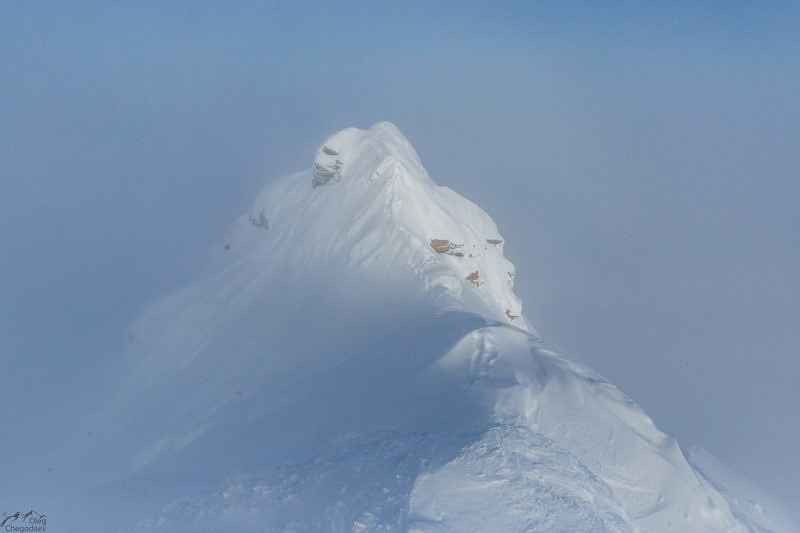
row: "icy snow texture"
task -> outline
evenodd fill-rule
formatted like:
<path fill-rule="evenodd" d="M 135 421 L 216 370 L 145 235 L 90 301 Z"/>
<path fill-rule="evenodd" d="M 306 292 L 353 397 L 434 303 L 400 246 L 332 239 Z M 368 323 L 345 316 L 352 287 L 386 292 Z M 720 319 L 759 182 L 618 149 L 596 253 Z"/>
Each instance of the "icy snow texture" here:
<path fill-rule="evenodd" d="M 348 128 L 327 139 L 317 152 L 312 168 L 272 183 L 234 224 L 223 243 L 214 251 L 209 272 L 198 283 L 158 303 L 132 327 L 126 360 L 130 370 L 103 407 L 78 428 L 75 438 L 60 451 L 62 462 L 76 466 L 61 482 L 79 489 L 136 479 L 137 487 L 159 487 L 161 511 L 144 505 L 137 531 L 377 531 L 759 531 L 762 515 L 731 511 L 731 497 L 691 467 L 674 440 L 661 432 L 638 406 L 611 384 L 581 364 L 549 351 L 527 322 L 513 290 L 514 267 L 503 255 L 503 239 L 491 218 L 476 205 L 431 180 L 410 144 L 392 124 L 383 122 L 365 130 Z M 191 474 L 204 471 L 219 489 L 187 493 Z M 115 505 L 134 505 L 130 492 Z M 101 452 L 80 457 L 87 448 Z"/>

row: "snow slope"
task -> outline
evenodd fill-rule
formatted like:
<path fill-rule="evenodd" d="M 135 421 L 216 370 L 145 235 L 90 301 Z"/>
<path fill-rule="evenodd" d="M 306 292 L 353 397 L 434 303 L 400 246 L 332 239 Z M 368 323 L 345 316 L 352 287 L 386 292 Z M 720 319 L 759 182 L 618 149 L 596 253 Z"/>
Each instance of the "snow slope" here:
<path fill-rule="evenodd" d="M 756 532 L 793 531 L 797 529 L 792 519 L 781 506 L 773 500 L 771 496 L 738 473 L 732 470 L 707 451 L 701 448 L 693 447 L 688 450 L 689 461 L 697 472 L 702 482 L 712 486 L 726 498 L 734 515 Z"/>
<path fill-rule="evenodd" d="M 136 531 L 459 531 L 745 531 L 762 529 L 762 515 L 739 513 L 731 497 L 687 462 L 676 442 L 660 431 L 639 407 L 611 384 L 581 364 L 547 350 L 523 315 L 520 301 L 513 292 L 514 267 L 503 255 L 504 241 L 491 218 L 476 205 L 430 179 L 410 144 L 392 124 L 383 122 L 364 130 L 349 128 L 332 136 L 319 148 L 310 169 L 273 182 L 256 200 L 251 211 L 238 219 L 212 255 L 209 270 L 198 282 L 154 305 L 131 329 L 122 364 L 128 368 L 125 379 L 113 385 L 102 405 L 51 458 L 64 466 L 53 486 L 76 495 L 61 517 L 93 530 L 82 509 L 97 505 L 99 488 L 104 507 Z"/>

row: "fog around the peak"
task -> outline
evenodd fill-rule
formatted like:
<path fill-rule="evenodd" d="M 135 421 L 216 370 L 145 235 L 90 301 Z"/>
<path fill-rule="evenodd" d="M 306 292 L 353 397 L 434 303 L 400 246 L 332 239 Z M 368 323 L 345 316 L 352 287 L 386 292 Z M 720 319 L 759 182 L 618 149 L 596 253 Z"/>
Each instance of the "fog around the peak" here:
<path fill-rule="evenodd" d="M 713 4 L 598 8 L 591 5 L 421 3 L 393 6 L 372 3 L 195 5 L 168 8 L 157 3 L 116 6 L 88 2 L 76 7 L 23 3 L 0 4 L 0 215 L 2 221 L 0 414 L 6 425 L 1 458 L 20 470 L 87 409 L 109 358 L 122 345 L 127 325 L 152 301 L 187 284 L 202 270 L 209 250 L 267 182 L 310 165 L 316 148 L 331 133 L 349 125 L 366 127 L 380 120 L 392 120 L 411 141 L 433 179 L 475 201 L 494 218 L 505 239 L 505 254 L 517 267 L 516 290 L 533 325 L 552 345 L 588 363 L 627 393 L 682 444 L 704 447 L 787 503 L 798 504 L 800 421 L 800 333 L 800 209 L 800 65 L 799 8 L 792 4 Z"/>

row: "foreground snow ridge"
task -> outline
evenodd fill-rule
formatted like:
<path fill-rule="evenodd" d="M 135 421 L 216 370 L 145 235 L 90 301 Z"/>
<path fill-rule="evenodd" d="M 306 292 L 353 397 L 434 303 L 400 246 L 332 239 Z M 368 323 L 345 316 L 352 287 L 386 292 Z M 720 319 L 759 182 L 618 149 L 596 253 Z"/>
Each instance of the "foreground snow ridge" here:
<path fill-rule="evenodd" d="M 308 170 L 273 182 L 232 226 L 223 243 L 214 251 L 210 271 L 199 282 L 155 305 L 132 327 L 127 357 L 135 363 L 112 403 L 92 417 L 83 431 L 103 440 L 107 458 L 95 484 L 148 479 L 166 494 L 134 527 L 135 531 L 406 531 L 425 532 L 632 531 L 766 531 L 778 529 L 760 506 L 690 466 L 675 440 L 658 430 L 646 413 L 610 383 L 580 363 L 547 350 L 525 318 L 513 288 L 515 268 L 503 255 L 504 240 L 491 218 L 475 204 L 431 180 L 411 145 L 394 125 L 383 121 L 366 130 L 347 128 L 324 141 Z M 194 472 L 207 472 L 215 488 L 203 489 L 190 481 Z M 141 427 L 134 435 L 123 427 Z"/>

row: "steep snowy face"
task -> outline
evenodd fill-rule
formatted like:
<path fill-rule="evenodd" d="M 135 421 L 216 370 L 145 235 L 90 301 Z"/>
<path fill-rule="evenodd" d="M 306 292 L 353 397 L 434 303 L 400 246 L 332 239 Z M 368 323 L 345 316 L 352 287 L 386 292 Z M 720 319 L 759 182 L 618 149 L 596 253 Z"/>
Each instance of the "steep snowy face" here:
<path fill-rule="evenodd" d="M 353 430 L 379 423 L 417 428 L 440 425 L 445 415 L 473 417 L 463 405 L 463 391 L 450 391 L 444 384 L 418 377 L 471 328 L 488 322 L 507 324 L 530 332 L 513 289 L 514 266 L 503 257 L 503 240 L 491 218 L 476 205 L 430 179 L 411 145 L 392 123 L 379 123 L 366 130 L 348 128 L 330 137 L 319 147 L 307 170 L 276 180 L 257 197 L 250 211 L 237 218 L 212 254 L 209 271 L 197 282 L 155 304 L 131 326 L 122 366 L 130 370 L 72 446 L 79 448 L 102 445 L 109 451 L 95 469 L 102 475 L 157 469 L 191 456 L 184 464 L 213 451 L 236 449 L 240 440 L 257 438 L 272 443 L 271 428 L 285 424 L 291 410 L 299 421 L 325 410 L 325 419 L 307 423 L 307 432 L 322 442 L 348 423 Z M 228 463 L 239 457 L 256 464 L 267 451 L 266 443 L 260 449 L 228 455 Z M 373 406 L 385 404 L 387 386 L 375 391 L 367 384 L 385 379 L 396 397 L 382 412 Z M 423 390 L 436 409 L 418 408 L 407 399 Z M 314 442 L 301 433 L 300 421 L 281 431 L 299 441 Z M 129 424 L 142 429 L 132 436 L 117 421 L 124 412 Z M 458 314 L 471 316 L 461 323 L 451 318 Z"/>
<path fill-rule="evenodd" d="M 479 313 L 489 318 L 530 330 L 521 312 L 521 304 L 513 291 L 515 268 L 503 255 L 503 239 L 492 219 L 477 206 L 448 188 L 438 186 L 431 180 L 411 145 L 393 124 L 383 121 L 366 130 L 347 128 L 330 137 L 317 150 L 311 170 L 287 177 L 265 190 L 255 203 L 251 213 L 239 220 L 228 237 L 228 247 L 249 253 L 258 248 L 270 248 L 272 253 L 285 253 L 293 265 L 332 264 L 390 281 L 413 275 L 409 289 L 425 291 L 443 310 L 461 310 Z"/>

